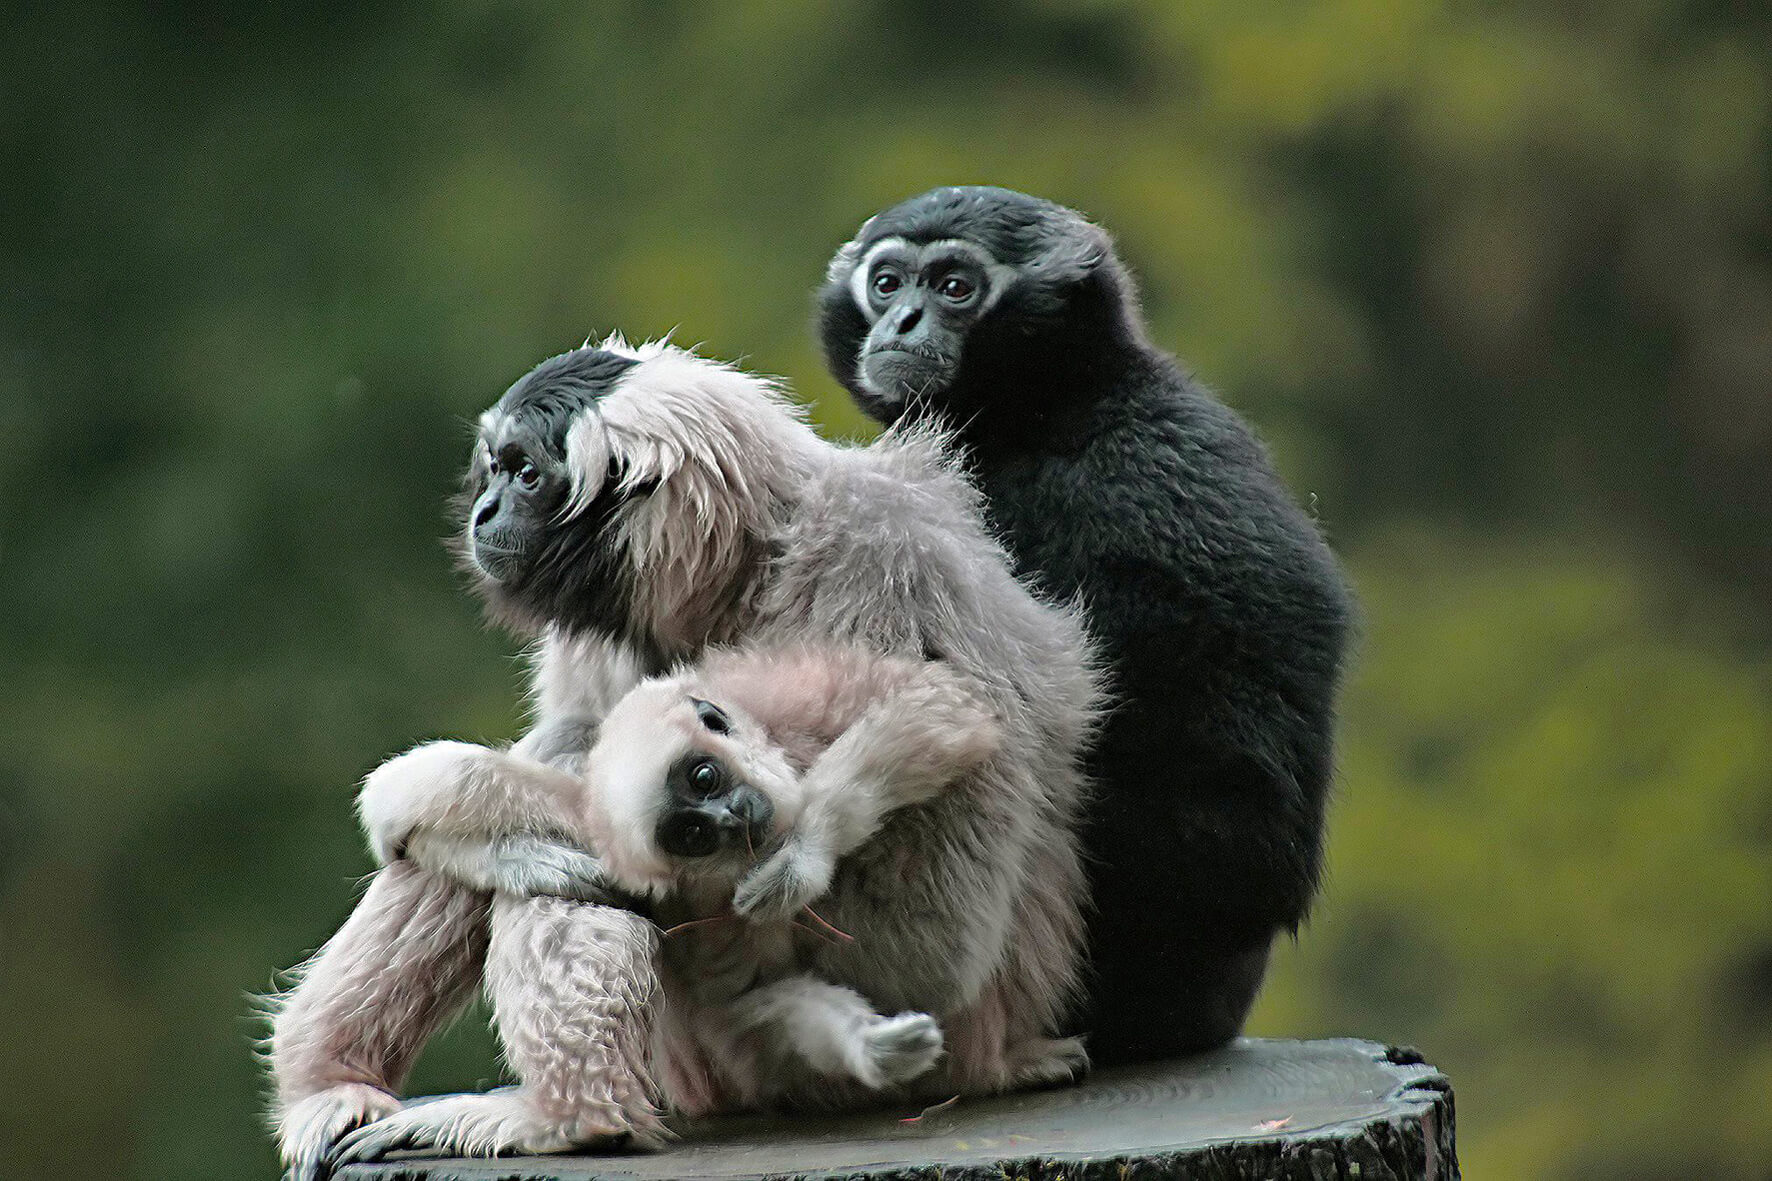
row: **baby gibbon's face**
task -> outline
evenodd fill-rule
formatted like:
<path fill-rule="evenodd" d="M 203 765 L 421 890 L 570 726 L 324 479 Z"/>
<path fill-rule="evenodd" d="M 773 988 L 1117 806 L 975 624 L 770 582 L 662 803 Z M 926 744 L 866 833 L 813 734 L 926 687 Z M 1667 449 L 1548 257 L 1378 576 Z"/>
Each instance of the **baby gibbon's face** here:
<path fill-rule="evenodd" d="M 688 675 L 644 682 L 619 701 L 602 724 L 588 760 L 588 822 L 607 871 L 626 889 L 654 895 L 667 894 L 687 879 L 737 881 L 791 829 L 801 809 L 798 778 L 754 721 L 733 707 L 697 697 Z"/>

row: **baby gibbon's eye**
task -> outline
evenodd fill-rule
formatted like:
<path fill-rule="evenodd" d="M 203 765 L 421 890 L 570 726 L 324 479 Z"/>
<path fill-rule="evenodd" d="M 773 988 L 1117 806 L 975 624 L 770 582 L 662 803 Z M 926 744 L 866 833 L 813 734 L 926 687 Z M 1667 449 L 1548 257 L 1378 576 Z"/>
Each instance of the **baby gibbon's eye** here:
<path fill-rule="evenodd" d="M 692 765 L 687 772 L 687 781 L 692 790 L 705 798 L 714 796 L 720 792 L 724 778 L 720 765 L 712 760 L 704 759 Z"/>
<path fill-rule="evenodd" d="M 711 702 L 691 697 L 698 721 L 709 731 L 718 734 L 729 734 L 731 730 L 730 720 L 721 708 Z"/>

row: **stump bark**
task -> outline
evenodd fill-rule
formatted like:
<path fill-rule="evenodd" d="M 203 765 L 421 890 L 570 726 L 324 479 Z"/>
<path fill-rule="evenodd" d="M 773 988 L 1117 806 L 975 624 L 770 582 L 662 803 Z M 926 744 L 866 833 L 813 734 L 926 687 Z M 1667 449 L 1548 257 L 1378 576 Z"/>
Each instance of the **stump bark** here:
<path fill-rule="evenodd" d="M 687 1127 L 683 1141 L 663 1153 L 500 1158 L 488 1160 L 406 1158 L 342 1169 L 338 1181 L 733 1181 L 782 1178 L 843 1179 L 847 1181 L 1292 1181 L 1381 1181 L 1458 1179 L 1451 1083 L 1413 1052 L 1351 1039 L 1308 1041 L 1241 1039 L 1221 1051 L 1182 1060 L 1095 1072 L 1079 1086 L 956 1103 L 931 1111 L 891 1110 L 833 1117 L 752 1118 L 711 1121 Z"/>

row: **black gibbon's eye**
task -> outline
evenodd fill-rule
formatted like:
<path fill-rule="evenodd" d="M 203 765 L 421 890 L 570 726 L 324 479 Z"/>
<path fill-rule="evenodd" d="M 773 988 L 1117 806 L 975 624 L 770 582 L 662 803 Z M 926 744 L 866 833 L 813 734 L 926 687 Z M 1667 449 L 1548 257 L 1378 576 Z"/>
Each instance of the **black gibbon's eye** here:
<path fill-rule="evenodd" d="M 731 730 L 730 720 L 722 709 L 713 703 L 691 697 L 698 721 L 710 732 L 723 735 L 729 734 Z"/>
<path fill-rule="evenodd" d="M 703 760 L 690 767 L 687 773 L 687 781 L 691 788 L 705 798 L 718 794 L 723 778 L 719 765 L 711 760 Z"/>
<path fill-rule="evenodd" d="M 871 288 L 875 294 L 883 297 L 890 295 L 902 286 L 902 278 L 895 272 L 887 270 L 877 272 L 872 281 Z"/>
<path fill-rule="evenodd" d="M 533 489 L 540 481 L 540 471 L 531 461 L 525 460 L 515 473 L 516 478 L 523 487 Z"/>
<path fill-rule="evenodd" d="M 974 284 L 965 278 L 957 275 L 951 275 L 942 281 L 938 288 L 939 294 L 946 298 L 957 302 L 970 297 L 976 289 Z"/>

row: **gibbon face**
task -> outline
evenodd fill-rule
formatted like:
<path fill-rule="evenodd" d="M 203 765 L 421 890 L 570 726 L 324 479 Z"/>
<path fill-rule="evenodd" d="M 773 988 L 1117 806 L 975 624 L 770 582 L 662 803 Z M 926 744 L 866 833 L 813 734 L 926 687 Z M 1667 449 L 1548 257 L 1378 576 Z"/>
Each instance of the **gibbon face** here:
<path fill-rule="evenodd" d="M 661 343 L 632 348 L 614 338 L 549 359 L 517 381 L 483 417 L 464 487 L 460 555 L 494 613 L 523 631 L 590 629 L 633 642 L 660 657 L 681 656 L 709 638 L 710 619 L 723 607 L 766 525 L 770 496 L 815 440 L 795 410 L 768 382 Z"/>
<path fill-rule="evenodd" d="M 894 234 L 871 244 L 850 273 L 849 295 L 870 326 L 857 351 L 856 378 L 859 385 L 881 401 L 899 403 L 946 392 L 958 370 L 968 333 L 1013 284 L 1016 273 L 979 244 L 952 237 L 923 242 Z"/>
<path fill-rule="evenodd" d="M 692 880 L 733 885 L 790 832 L 802 809 L 798 775 L 756 722 L 736 708 L 697 696 L 691 679 L 681 676 L 643 684 L 619 700 L 602 724 L 587 761 L 587 825 L 607 872 L 621 887 L 640 894 L 664 895 Z"/>
<path fill-rule="evenodd" d="M 1070 307 L 1076 290 L 1112 252 L 1105 233 L 1074 212 L 1049 201 L 994 187 L 962 186 L 937 188 L 873 216 L 832 259 L 819 297 L 821 338 L 829 368 L 870 416 L 889 424 L 915 408 L 943 412 L 957 425 L 988 404 L 993 391 L 1014 392 L 1026 378 L 1039 379 L 1050 367 L 1039 342 Z"/>

